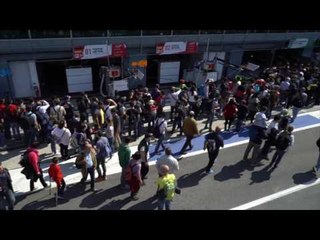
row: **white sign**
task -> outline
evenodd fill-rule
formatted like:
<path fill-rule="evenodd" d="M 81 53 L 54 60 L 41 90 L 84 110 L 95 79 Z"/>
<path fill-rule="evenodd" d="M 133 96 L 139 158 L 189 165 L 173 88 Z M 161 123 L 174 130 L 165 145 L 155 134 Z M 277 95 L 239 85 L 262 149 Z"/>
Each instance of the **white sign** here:
<path fill-rule="evenodd" d="M 66 73 L 68 86 L 68 91 L 69 93 L 80 92 L 92 91 L 93 90 L 92 81 L 92 69 L 90 68 L 69 68 L 71 69 L 66 69 Z"/>
<path fill-rule="evenodd" d="M 112 45 L 108 45 L 104 44 L 105 45 L 87 45 L 83 47 L 75 48 L 74 51 L 74 58 L 79 59 L 93 59 L 97 58 L 106 57 L 112 55 Z"/>
<path fill-rule="evenodd" d="M 218 73 L 215 71 L 213 72 L 208 72 L 207 75 L 206 79 L 213 79 L 213 81 L 217 81 L 218 77 Z"/>
<path fill-rule="evenodd" d="M 166 42 L 163 47 L 162 52 L 161 51 L 160 55 L 171 54 L 179 53 L 187 51 L 186 50 L 186 42 Z"/>
<path fill-rule="evenodd" d="M 288 48 L 294 49 L 295 48 L 301 48 L 306 47 L 308 43 L 308 39 L 306 38 L 300 38 L 298 39 L 294 39 L 289 42 Z"/>
<path fill-rule="evenodd" d="M 113 84 L 113 89 L 116 91 L 127 91 L 128 89 L 128 80 L 116 80 L 118 81 L 114 81 Z"/>
<path fill-rule="evenodd" d="M 161 62 L 160 65 L 160 77 L 159 82 L 160 84 L 167 83 L 178 83 L 179 78 L 180 66 L 180 62 L 178 61 L 176 62 Z"/>
<path fill-rule="evenodd" d="M 246 66 L 245 64 L 245 68 L 251 71 L 255 71 L 261 66 L 248 62 Z"/>

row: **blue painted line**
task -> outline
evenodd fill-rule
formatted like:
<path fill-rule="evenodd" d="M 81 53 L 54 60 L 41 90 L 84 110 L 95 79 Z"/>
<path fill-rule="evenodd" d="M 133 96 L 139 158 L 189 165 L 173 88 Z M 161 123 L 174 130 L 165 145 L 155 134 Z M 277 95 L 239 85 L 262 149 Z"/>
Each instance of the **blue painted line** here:
<path fill-rule="evenodd" d="M 229 132 L 221 132 L 221 136 L 223 137 L 225 145 L 228 144 L 238 142 L 245 140 L 249 138 L 249 134 L 248 127 L 244 127 L 239 133 L 231 131 Z M 296 129 L 320 123 L 320 119 L 317 118 L 310 115 L 305 115 L 303 116 L 298 116 L 292 124 L 294 127 Z M 180 151 L 185 142 L 185 137 L 181 138 L 183 139 L 166 140 L 164 144 L 166 147 L 170 147 L 172 151 L 174 156 L 180 156 Z M 196 151 L 203 149 L 204 140 L 207 133 L 197 137 L 192 140 L 193 149 L 191 151 L 187 151 L 188 153 Z M 156 144 L 150 145 L 150 150 L 151 156 L 150 161 L 155 161 L 165 153 L 162 150 L 161 155 L 153 155 Z"/>

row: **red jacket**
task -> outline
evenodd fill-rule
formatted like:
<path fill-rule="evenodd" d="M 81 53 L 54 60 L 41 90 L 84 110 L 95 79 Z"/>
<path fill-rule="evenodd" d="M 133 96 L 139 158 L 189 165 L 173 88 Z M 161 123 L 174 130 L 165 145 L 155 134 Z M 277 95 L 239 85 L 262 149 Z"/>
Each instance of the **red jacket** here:
<path fill-rule="evenodd" d="M 64 178 L 62 177 L 64 177 L 62 173 L 61 168 L 58 164 L 52 163 L 51 164 L 49 168 L 49 176 L 56 182 L 60 184 L 62 179 Z"/>
<path fill-rule="evenodd" d="M 229 119 L 233 117 L 235 117 L 236 111 L 237 113 L 237 109 L 236 105 L 232 104 L 227 104 L 223 110 L 224 111 L 224 115 L 225 119 Z"/>
<path fill-rule="evenodd" d="M 39 155 L 38 150 L 30 147 L 30 148 L 27 149 L 28 156 L 29 160 L 29 162 L 33 167 L 34 170 L 36 174 L 40 174 L 41 172 L 40 173 L 39 160 Z"/>

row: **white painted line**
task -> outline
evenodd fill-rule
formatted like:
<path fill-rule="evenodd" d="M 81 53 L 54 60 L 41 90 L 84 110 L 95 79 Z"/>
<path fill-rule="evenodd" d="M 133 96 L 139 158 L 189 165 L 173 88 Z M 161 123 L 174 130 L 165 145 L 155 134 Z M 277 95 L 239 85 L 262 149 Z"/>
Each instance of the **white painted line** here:
<path fill-rule="evenodd" d="M 229 210 L 246 210 L 257 206 L 274 200 L 288 195 L 301 190 L 320 184 L 320 179 L 316 179 L 318 180 L 312 180 L 304 184 L 298 185 L 287 189 L 268 196 L 261 198 L 256 200 L 239 206 L 231 209 Z"/>

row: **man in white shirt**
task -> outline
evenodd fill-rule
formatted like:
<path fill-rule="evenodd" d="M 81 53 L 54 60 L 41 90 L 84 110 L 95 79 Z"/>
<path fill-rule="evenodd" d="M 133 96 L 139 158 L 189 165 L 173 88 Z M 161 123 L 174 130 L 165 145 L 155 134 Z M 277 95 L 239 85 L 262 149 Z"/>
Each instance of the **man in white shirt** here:
<path fill-rule="evenodd" d="M 260 158 L 263 159 L 269 160 L 268 155 L 269 152 L 271 147 L 275 145 L 275 138 L 279 131 L 278 130 L 278 124 L 281 118 L 280 115 L 275 115 L 273 120 L 270 123 L 267 130 L 266 131 L 267 136 L 268 134 L 268 139 L 266 140 L 262 149 L 261 150 L 260 154 Z"/>
<path fill-rule="evenodd" d="M 167 128 L 167 122 L 165 119 L 165 114 L 163 113 L 162 112 L 156 120 L 155 123 L 155 132 L 153 133 L 155 138 L 158 138 L 158 142 L 155 149 L 155 154 L 160 154 L 160 152 L 158 152 L 160 145 L 162 146 L 163 150 L 165 150 L 165 147 L 163 143 L 162 143 L 165 137 L 166 130 Z"/>
<path fill-rule="evenodd" d="M 55 128 L 51 133 L 57 144 L 59 144 L 60 148 L 60 152 L 62 157 L 62 160 L 66 160 L 69 158 L 68 153 L 68 148 L 70 140 L 71 134 L 70 130 L 69 129 L 65 127 L 65 121 L 63 120 L 59 122 L 58 127 Z"/>
<path fill-rule="evenodd" d="M 173 115 L 175 106 L 177 101 L 178 101 L 179 97 L 178 97 L 181 92 L 181 89 L 179 89 L 176 91 L 177 88 L 173 87 L 172 86 L 171 91 L 167 96 L 169 100 L 171 109 L 170 112 L 170 118 L 172 122 L 173 120 Z"/>
<path fill-rule="evenodd" d="M 177 160 L 177 159 L 172 156 L 172 150 L 168 147 L 166 148 L 165 149 L 165 155 L 164 155 L 158 159 L 156 163 L 156 167 L 158 171 L 159 175 L 160 173 L 160 169 L 162 165 L 166 165 L 169 166 L 169 172 L 170 174 L 174 173 L 179 170 L 179 164 Z"/>

